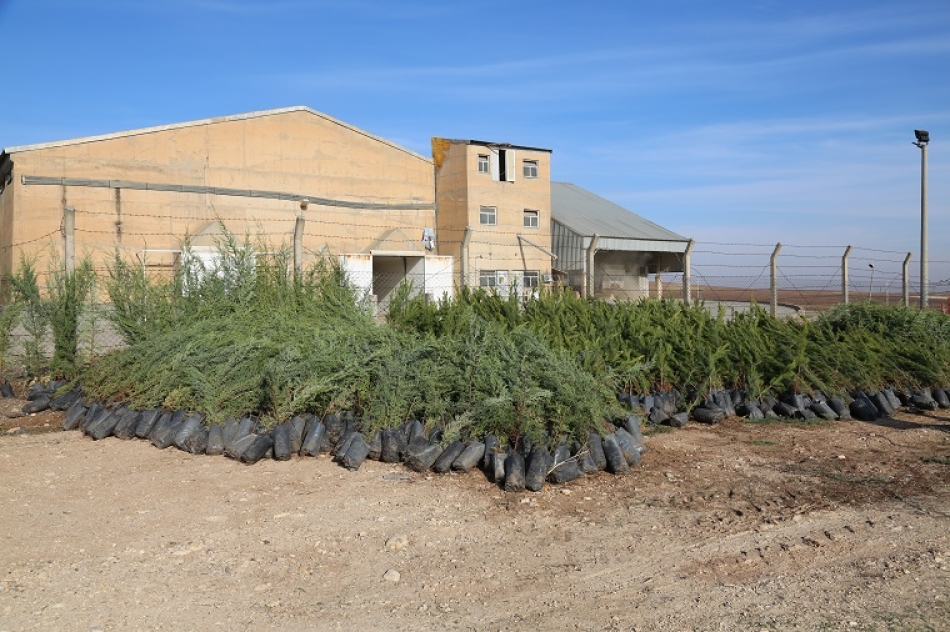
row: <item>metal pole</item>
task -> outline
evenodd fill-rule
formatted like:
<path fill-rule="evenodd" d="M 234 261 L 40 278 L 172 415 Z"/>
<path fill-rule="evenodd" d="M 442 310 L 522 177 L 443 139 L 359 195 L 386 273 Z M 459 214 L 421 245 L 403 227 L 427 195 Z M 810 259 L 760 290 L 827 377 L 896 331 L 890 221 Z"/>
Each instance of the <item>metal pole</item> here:
<path fill-rule="evenodd" d="M 75 208 L 72 206 L 64 206 L 64 213 L 63 229 L 64 235 L 64 246 L 65 270 L 67 274 L 72 274 L 75 269 Z"/>
<path fill-rule="evenodd" d="M 905 307 L 909 306 L 910 302 L 909 295 L 909 263 L 912 256 L 912 252 L 908 252 L 903 263 L 902 274 L 902 302 Z"/>
<path fill-rule="evenodd" d="M 842 257 L 842 268 L 841 272 L 842 280 L 842 301 L 845 305 L 849 303 L 849 280 L 848 259 L 853 246 L 848 245 Z"/>
<path fill-rule="evenodd" d="M 923 142 L 918 144 L 921 149 L 921 243 L 920 280 L 921 284 L 920 297 L 920 309 L 926 309 L 929 305 L 928 253 L 927 248 L 928 237 L 927 229 L 927 143 Z"/>
<path fill-rule="evenodd" d="M 691 301 L 691 255 L 695 243 L 695 239 L 690 239 L 684 254 L 683 296 L 683 300 L 686 305 L 690 305 Z"/>
<path fill-rule="evenodd" d="M 870 268 L 871 272 L 869 286 L 869 292 L 868 297 L 869 303 L 872 299 L 873 287 L 874 274 L 875 268 L 873 264 L 868 264 Z"/>
<path fill-rule="evenodd" d="M 770 286 L 771 290 L 770 311 L 772 317 L 775 317 L 777 312 L 778 297 L 777 278 L 777 257 L 782 247 L 781 243 L 777 243 L 770 259 Z"/>

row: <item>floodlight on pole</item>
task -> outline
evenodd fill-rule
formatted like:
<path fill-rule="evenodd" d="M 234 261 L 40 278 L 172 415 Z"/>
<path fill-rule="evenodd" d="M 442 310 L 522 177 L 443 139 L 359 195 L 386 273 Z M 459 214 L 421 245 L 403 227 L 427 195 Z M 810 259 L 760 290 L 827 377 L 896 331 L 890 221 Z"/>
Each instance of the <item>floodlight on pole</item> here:
<path fill-rule="evenodd" d="M 873 288 L 873 282 L 875 269 L 874 265 L 869 263 L 868 265 L 871 271 L 870 277 L 869 288 L 869 293 L 868 298 L 869 302 L 872 298 Z"/>
<path fill-rule="evenodd" d="M 920 309 L 926 309 L 929 303 L 927 237 L 927 147 L 930 140 L 928 130 L 914 130 L 916 141 L 912 143 L 921 149 L 921 229 L 920 236 L 921 240 L 920 285 Z"/>

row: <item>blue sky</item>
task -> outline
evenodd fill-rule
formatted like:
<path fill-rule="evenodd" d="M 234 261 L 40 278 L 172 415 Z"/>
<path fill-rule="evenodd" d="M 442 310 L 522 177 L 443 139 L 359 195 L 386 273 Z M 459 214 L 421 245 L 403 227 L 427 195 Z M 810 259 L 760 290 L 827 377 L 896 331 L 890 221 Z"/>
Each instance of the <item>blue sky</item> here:
<path fill-rule="evenodd" d="M 950 277 L 950 95 L 950 3 L 945 0 L 784 1 L 559 1 L 537 2 L 393 0 L 0 0 L 0 35 L 6 59 L 0 110 L 0 148 L 293 105 L 306 105 L 429 156 L 430 136 L 482 139 L 553 148 L 552 178 L 576 183 L 681 234 L 696 238 L 702 251 L 735 251 L 734 243 L 859 247 L 856 263 L 876 262 L 880 280 L 896 273 L 902 256 L 882 251 L 913 252 L 912 277 L 919 266 L 920 151 L 911 144 L 915 127 L 930 130 L 929 194 L 931 282 Z M 839 260 L 841 249 L 826 248 L 815 252 Z"/>

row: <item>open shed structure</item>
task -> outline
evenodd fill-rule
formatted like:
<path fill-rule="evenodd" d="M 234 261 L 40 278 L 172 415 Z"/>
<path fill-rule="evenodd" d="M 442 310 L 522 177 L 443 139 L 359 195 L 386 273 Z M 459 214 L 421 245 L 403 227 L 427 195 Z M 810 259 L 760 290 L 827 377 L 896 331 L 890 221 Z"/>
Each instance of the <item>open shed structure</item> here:
<path fill-rule="evenodd" d="M 570 183 L 551 182 L 552 249 L 556 257 L 553 267 L 564 283 L 586 296 L 595 296 L 606 299 L 633 300 L 650 296 L 650 274 L 684 273 L 684 287 L 688 284 L 690 239 L 681 236 L 589 191 Z"/>

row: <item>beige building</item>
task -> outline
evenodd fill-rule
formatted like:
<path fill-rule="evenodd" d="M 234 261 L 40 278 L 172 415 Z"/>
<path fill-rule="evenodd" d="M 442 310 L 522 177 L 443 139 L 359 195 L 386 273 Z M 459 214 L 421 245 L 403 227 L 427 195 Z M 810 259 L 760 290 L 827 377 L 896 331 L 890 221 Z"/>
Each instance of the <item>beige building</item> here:
<path fill-rule="evenodd" d="M 500 292 L 529 291 L 551 280 L 551 192 L 550 169 L 551 150 L 481 141 L 434 138 L 432 142 L 436 179 L 437 225 L 441 238 L 441 252 L 454 257 L 458 263 L 458 284 L 494 288 Z"/>
<path fill-rule="evenodd" d="M 0 276 L 11 273 L 21 254 L 40 257 L 40 271 L 51 253 L 65 258 L 64 209 L 74 209 L 76 256 L 91 255 L 100 267 L 117 249 L 152 270 L 176 265 L 183 237 L 190 236 L 197 253 L 212 253 L 222 225 L 235 234 L 264 242 L 262 249 L 290 247 L 299 215 L 303 220 L 303 264 L 324 253 L 343 256 L 356 282 L 382 297 L 408 275 L 427 293 L 452 290 L 452 260 L 426 248 L 422 235 L 435 229 L 434 174 L 432 160 L 306 107 L 293 107 L 64 141 L 9 148 L 0 153 Z M 374 288 L 373 274 L 380 280 Z"/>
<path fill-rule="evenodd" d="M 7 148 L 0 153 L 0 279 L 15 269 L 21 256 L 37 257 L 40 272 L 53 262 L 89 255 L 101 270 L 116 251 L 152 272 L 177 266 L 186 235 L 198 257 L 212 264 L 222 226 L 233 234 L 258 241 L 260 250 L 295 247 L 302 266 L 322 255 L 337 256 L 353 281 L 384 308 L 392 291 L 407 278 L 418 291 L 438 298 L 463 285 L 527 294 L 545 283 L 560 282 L 589 294 L 635 298 L 648 292 L 647 274 L 681 271 L 687 241 L 589 193 L 552 210 L 552 190 L 563 200 L 564 188 L 550 180 L 551 150 L 471 140 L 432 139 L 432 159 L 305 107 L 291 107 L 57 142 Z M 634 230 L 649 224 L 657 230 L 641 235 Z M 552 237 L 552 227 L 569 240 Z M 592 226 L 600 235 L 582 234 Z M 659 247 L 660 255 L 642 249 Z"/>

